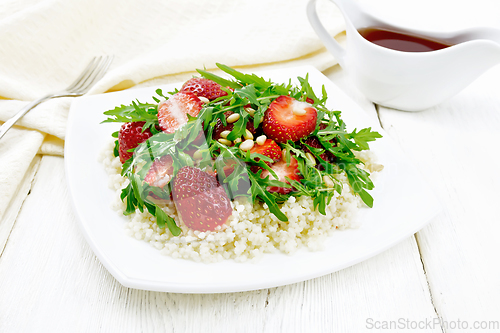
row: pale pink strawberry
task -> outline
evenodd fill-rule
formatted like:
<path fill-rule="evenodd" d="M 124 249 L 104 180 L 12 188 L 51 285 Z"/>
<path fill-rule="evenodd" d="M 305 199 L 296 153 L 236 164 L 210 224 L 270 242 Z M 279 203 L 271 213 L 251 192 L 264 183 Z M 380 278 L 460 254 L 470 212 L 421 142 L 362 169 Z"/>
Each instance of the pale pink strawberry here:
<path fill-rule="evenodd" d="M 173 133 L 182 126 L 188 122 L 187 114 L 196 117 L 200 111 L 203 104 L 197 96 L 190 92 L 178 92 L 167 100 L 158 106 L 158 119 L 160 127 L 165 133 Z"/>
<path fill-rule="evenodd" d="M 174 203 L 181 218 L 184 224 L 192 230 L 205 231 L 213 231 L 219 226 L 224 225 L 232 213 L 232 208 L 228 197 L 223 187 L 219 185 L 215 177 L 195 167 L 186 166 L 181 168 L 174 178 L 172 190 Z"/>
<path fill-rule="evenodd" d="M 145 182 L 152 186 L 163 188 L 165 186 L 169 183 L 173 176 L 173 158 L 169 155 L 165 155 L 157 159 L 153 162 L 149 170 L 144 179 Z"/>
<path fill-rule="evenodd" d="M 222 90 L 219 84 L 209 79 L 203 78 L 192 78 L 185 82 L 180 91 L 184 92 L 188 91 L 193 93 L 199 97 L 204 97 L 209 100 L 213 100 L 220 97 L 227 95 L 227 92 Z"/>

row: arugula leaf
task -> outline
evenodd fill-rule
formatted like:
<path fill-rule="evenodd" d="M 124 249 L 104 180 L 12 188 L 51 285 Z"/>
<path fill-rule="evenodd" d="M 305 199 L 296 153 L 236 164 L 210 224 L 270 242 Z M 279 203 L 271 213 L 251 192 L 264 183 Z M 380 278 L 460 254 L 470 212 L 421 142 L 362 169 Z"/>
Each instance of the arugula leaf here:
<path fill-rule="evenodd" d="M 247 99 L 250 103 L 254 104 L 258 104 L 259 103 L 257 99 L 256 90 L 254 84 L 250 84 L 245 86 L 241 88 L 238 88 L 234 90 L 234 94 L 240 97 L 240 98 Z"/>
<path fill-rule="evenodd" d="M 273 186 L 282 186 L 283 182 L 270 181 L 268 176 L 265 180 L 260 177 L 261 170 L 257 173 L 259 174 L 255 174 L 250 171 L 249 174 L 251 185 L 252 200 L 254 201 L 258 197 L 264 201 L 268 205 L 269 209 L 279 220 L 284 221 L 288 221 L 287 217 L 280 209 L 278 205 L 275 200 L 275 197 L 266 190 L 268 185 Z"/>
<path fill-rule="evenodd" d="M 242 86 L 233 81 L 228 80 L 224 79 L 221 77 L 209 72 L 205 71 L 206 70 L 197 69 L 197 72 L 201 74 L 203 77 L 211 80 L 219 84 L 223 87 L 229 87 L 234 89 L 239 88 Z"/>
<path fill-rule="evenodd" d="M 362 129 L 358 132 L 357 133 L 355 128 L 352 133 L 349 134 L 350 138 L 354 139 L 355 143 L 359 146 L 356 150 L 368 150 L 369 148 L 368 142 L 370 142 L 382 137 L 382 135 L 377 132 L 371 131 L 371 127 Z"/>
<path fill-rule="evenodd" d="M 116 122 L 121 122 L 148 121 L 158 123 L 157 115 L 158 111 L 157 108 L 157 104 L 144 103 L 133 101 L 131 105 L 122 105 L 111 110 L 105 111 L 104 114 L 110 116 L 105 120 L 101 123 Z"/>
<path fill-rule="evenodd" d="M 117 140 L 114 141 L 113 155 L 114 157 L 118 157 L 119 155 L 119 141 Z"/>
<path fill-rule="evenodd" d="M 217 67 L 218 67 L 223 71 L 232 76 L 237 80 L 244 85 L 248 85 L 253 84 L 256 88 L 261 89 L 265 89 L 273 84 L 269 81 L 266 81 L 265 79 L 254 74 L 244 74 L 228 66 L 216 62 Z"/>

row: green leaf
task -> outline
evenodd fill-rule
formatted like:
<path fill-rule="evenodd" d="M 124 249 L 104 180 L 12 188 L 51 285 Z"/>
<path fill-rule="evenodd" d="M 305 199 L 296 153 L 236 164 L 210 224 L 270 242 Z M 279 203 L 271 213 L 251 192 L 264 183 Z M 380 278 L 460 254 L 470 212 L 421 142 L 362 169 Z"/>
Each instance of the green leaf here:
<path fill-rule="evenodd" d="M 232 141 L 244 135 L 246 130 L 246 124 L 248 120 L 248 115 L 243 115 L 232 125 L 234 125 L 233 129 L 229 135 L 227 137 L 228 140 Z"/>
<path fill-rule="evenodd" d="M 159 207 L 159 206 L 155 205 L 155 215 L 157 219 L 157 223 L 160 228 L 164 228 L 165 226 L 166 225 L 171 233 L 175 236 L 179 236 L 180 235 L 182 230 L 177 226 L 174 220 Z"/>
<path fill-rule="evenodd" d="M 169 98 L 163 94 L 162 90 L 160 89 L 158 89 L 155 91 L 158 96 L 159 94 L 159 96 L 164 98 L 166 100 L 170 99 Z"/>
<path fill-rule="evenodd" d="M 114 144 L 113 155 L 114 157 L 118 157 L 119 155 L 119 141 L 117 140 L 115 140 Z"/>
<path fill-rule="evenodd" d="M 249 85 L 253 84 L 256 88 L 261 89 L 265 89 L 273 84 L 269 81 L 266 81 L 265 79 L 254 74 L 244 74 L 228 66 L 219 63 L 215 64 L 223 71 L 237 79 L 241 84 L 245 85 Z"/>
<path fill-rule="evenodd" d="M 133 101 L 131 105 L 122 105 L 111 110 L 105 111 L 104 114 L 111 117 L 109 117 L 101 123 L 116 122 L 135 122 L 142 121 L 151 122 L 156 124 L 158 123 L 157 114 L 157 104 L 143 103 Z"/>
<path fill-rule="evenodd" d="M 373 201 L 374 201 L 372 196 L 367 192 L 364 190 L 360 190 L 362 191 L 358 192 L 362 200 L 368 207 L 373 208 Z"/>
<path fill-rule="evenodd" d="M 298 77 L 298 81 L 299 81 L 305 94 L 305 96 L 310 98 L 314 100 L 315 103 L 319 102 L 319 99 L 315 94 L 312 88 L 309 83 L 308 78 L 309 78 L 309 74 L 307 74 L 305 78 Z"/>
<path fill-rule="evenodd" d="M 378 138 L 382 138 L 382 135 L 377 132 L 373 131 L 371 131 L 371 127 L 362 129 L 358 132 L 357 133 L 355 128 L 351 134 L 350 132 L 349 136 L 354 139 L 355 142 L 359 147 L 360 148 L 355 150 L 368 150 L 369 148 L 368 142 L 374 141 Z"/>
<path fill-rule="evenodd" d="M 270 212 L 274 214 L 279 220 L 284 221 L 288 221 L 287 217 L 280 209 L 276 201 L 274 196 L 266 190 L 267 184 L 264 183 L 264 187 L 261 183 L 265 181 L 260 178 L 260 170 L 257 175 L 250 172 L 248 173 L 251 181 L 251 185 L 252 199 L 253 201 L 258 197 L 264 201 L 268 205 Z"/>
<path fill-rule="evenodd" d="M 201 74 L 203 77 L 211 80 L 214 81 L 219 84 L 223 87 L 229 87 L 234 89 L 239 88 L 242 86 L 233 81 L 227 80 L 220 77 L 212 73 L 208 72 L 204 70 L 197 69 L 197 72 Z"/>
<path fill-rule="evenodd" d="M 241 88 L 238 88 L 234 90 L 234 94 L 242 98 L 247 99 L 250 103 L 254 104 L 258 104 L 259 103 L 257 99 L 256 90 L 254 84 L 250 84 Z"/>

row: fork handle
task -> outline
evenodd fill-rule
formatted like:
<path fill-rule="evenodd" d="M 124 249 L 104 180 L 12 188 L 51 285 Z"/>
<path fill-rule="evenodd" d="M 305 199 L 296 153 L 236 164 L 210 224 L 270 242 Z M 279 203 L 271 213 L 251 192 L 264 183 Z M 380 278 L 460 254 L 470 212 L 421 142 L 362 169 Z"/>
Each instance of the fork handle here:
<path fill-rule="evenodd" d="M 0 125 L 0 140 L 10 128 L 23 116 L 29 111 L 39 104 L 45 101 L 59 96 L 52 95 L 48 95 L 44 97 L 43 97 L 32 102 L 27 105 L 19 111 L 11 118 L 6 121 L 1 127 Z"/>

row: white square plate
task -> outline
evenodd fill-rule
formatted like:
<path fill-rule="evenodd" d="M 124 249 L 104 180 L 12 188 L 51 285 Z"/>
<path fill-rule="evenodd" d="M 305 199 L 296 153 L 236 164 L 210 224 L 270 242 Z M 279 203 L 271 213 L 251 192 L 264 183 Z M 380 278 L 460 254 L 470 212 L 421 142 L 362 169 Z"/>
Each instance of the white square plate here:
<path fill-rule="evenodd" d="M 329 99 L 327 106 L 331 109 L 342 111 L 342 116 L 349 129 L 370 127 L 385 136 L 371 144 L 371 149 L 377 154 L 379 162 L 386 167 L 376 182 L 376 188 L 372 193 L 374 200 L 374 208 L 362 208 L 359 215 L 360 228 L 335 232 L 327 241 L 324 250 L 313 252 L 303 248 L 292 255 L 276 253 L 266 254 L 258 263 L 237 263 L 230 260 L 213 264 L 206 264 L 163 256 L 159 251 L 143 241 L 139 241 L 125 234 L 124 227 L 127 217 L 117 215 L 110 207 L 114 193 L 108 186 L 108 176 L 98 160 L 98 155 L 110 138 L 111 133 L 117 130 L 117 124 L 100 124 L 105 118 L 103 112 L 121 104 L 128 104 L 137 99 L 143 102 L 151 102 L 157 88 L 167 92 L 181 87 L 182 83 L 151 88 L 135 89 L 112 93 L 84 97 L 74 100 L 70 110 L 65 147 L 65 164 L 67 181 L 75 212 L 79 220 L 83 234 L 98 258 L 113 276 L 124 286 L 133 288 L 158 291 L 189 293 L 211 293 L 244 291 L 279 286 L 298 282 L 328 274 L 358 263 L 389 248 L 418 231 L 434 217 L 440 210 L 435 197 L 421 177 L 377 123 L 368 118 L 364 112 L 324 75 L 313 67 L 305 66 L 261 73 L 257 74 L 277 82 L 284 82 L 309 73 L 309 82 L 317 94 L 321 95 L 321 85 L 325 86 Z"/>

